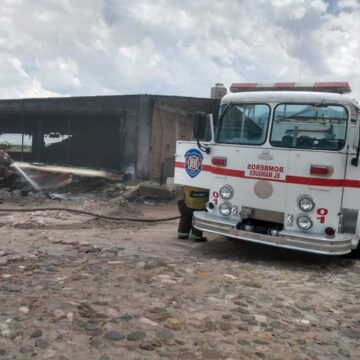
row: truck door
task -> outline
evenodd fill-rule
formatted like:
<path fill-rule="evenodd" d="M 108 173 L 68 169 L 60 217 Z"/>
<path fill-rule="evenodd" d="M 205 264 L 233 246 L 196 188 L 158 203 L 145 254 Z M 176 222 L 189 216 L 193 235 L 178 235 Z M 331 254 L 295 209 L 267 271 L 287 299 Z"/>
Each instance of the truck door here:
<path fill-rule="evenodd" d="M 359 109 L 353 107 L 351 111 L 351 115 L 348 133 L 348 139 L 349 153 L 347 161 L 346 177 L 344 183 L 344 191 L 342 207 L 342 233 L 359 234 L 359 228 L 358 224 L 359 218 L 358 214 L 359 210 L 360 196 L 360 161 L 357 165 L 353 162 L 356 160 L 357 149 L 359 145 L 360 129 L 360 114 Z"/>

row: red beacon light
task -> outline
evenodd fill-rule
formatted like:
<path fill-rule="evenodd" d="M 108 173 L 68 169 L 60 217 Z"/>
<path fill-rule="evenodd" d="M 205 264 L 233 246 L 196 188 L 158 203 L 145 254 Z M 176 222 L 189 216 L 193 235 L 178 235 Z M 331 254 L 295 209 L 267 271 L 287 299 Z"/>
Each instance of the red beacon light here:
<path fill-rule="evenodd" d="M 288 82 L 286 83 L 233 83 L 230 87 L 230 92 L 242 92 L 265 91 L 303 91 L 326 92 L 343 94 L 352 92 L 350 86 L 348 82 Z"/>

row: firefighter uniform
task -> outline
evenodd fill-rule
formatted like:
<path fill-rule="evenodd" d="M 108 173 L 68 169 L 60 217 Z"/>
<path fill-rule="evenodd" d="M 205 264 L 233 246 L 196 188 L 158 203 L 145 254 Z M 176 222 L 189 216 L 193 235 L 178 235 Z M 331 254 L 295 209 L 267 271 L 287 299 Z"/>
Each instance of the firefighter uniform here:
<path fill-rule="evenodd" d="M 208 201 L 209 193 L 207 189 L 185 186 L 184 185 L 183 195 L 183 199 L 178 202 L 178 207 L 181 215 L 178 230 L 178 239 L 188 239 L 191 230 L 191 236 L 193 240 L 198 242 L 207 240 L 203 236 L 202 231 L 196 229 L 192 227 L 192 218 L 194 210 L 205 210 L 206 202 Z"/>

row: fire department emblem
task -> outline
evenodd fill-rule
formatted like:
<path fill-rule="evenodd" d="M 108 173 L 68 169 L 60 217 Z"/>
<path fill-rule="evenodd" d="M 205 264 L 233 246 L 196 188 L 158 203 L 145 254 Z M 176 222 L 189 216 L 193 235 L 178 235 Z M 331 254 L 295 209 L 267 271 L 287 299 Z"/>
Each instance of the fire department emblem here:
<path fill-rule="evenodd" d="M 185 169 L 189 176 L 193 178 L 195 177 L 201 172 L 202 168 L 203 155 L 201 153 L 198 149 L 189 149 L 185 154 Z"/>

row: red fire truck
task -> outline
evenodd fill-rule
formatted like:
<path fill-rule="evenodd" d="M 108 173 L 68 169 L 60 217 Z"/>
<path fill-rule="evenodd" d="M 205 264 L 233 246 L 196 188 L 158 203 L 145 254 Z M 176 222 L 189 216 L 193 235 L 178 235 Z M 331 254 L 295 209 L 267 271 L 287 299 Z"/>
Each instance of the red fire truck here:
<path fill-rule="evenodd" d="M 181 141 L 177 142 L 175 173 L 175 183 L 209 189 L 210 196 L 206 211 L 194 212 L 193 226 L 201 230 L 238 239 L 285 248 L 327 255 L 360 254 L 359 238 L 360 230 L 359 206 L 360 202 L 360 166 L 359 162 L 360 148 L 360 105 L 347 94 L 351 91 L 348 83 L 277 83 L 273 84 L 235 83 L 230 87 L 231 93 L 222 97 L 218 121 L 215 127 L 211 115 L 197 112 L 194 124 L 194 141 Z M 212 134 L 208 140 L 203 141 L 206 131 Z"/>

